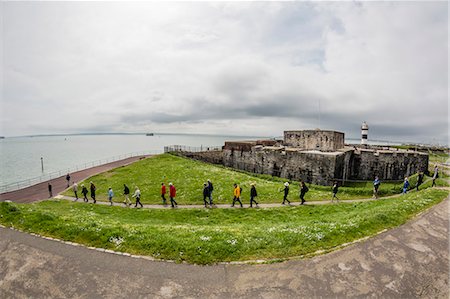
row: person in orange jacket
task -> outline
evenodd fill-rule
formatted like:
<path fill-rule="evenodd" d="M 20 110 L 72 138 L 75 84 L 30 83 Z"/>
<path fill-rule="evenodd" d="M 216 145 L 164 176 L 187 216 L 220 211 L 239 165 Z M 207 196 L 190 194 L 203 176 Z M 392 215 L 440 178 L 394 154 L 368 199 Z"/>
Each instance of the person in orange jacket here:
<path fill-rule="evenodd" d="M 242 209 L 243 205 L 240 199 L 241 191 L 241 187 L 236 184 L 234 184 L 234 195 L 233 202 L 231 207 L 234 207 L 235 202 L 237 201 L 241 204 L 240 205 Z"/>

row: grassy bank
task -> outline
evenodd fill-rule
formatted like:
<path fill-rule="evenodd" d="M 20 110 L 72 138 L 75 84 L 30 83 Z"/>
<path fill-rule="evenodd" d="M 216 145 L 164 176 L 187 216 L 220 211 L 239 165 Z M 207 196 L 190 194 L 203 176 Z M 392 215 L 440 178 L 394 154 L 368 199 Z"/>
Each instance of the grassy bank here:
<path fill-rule="evenodd" d="M 4 202 L 0 204 L 0 222 L 4 225 L 87 245 L 136 254 L 149 255 L 158 258 L 202 264 L 207 264 L 216 262 L 261 259 L 275 259 L 310 254 L 320 250 L 329 250 L 341 244 L 372 235 L 381 230 L 402 224 L 419 212 L 443 200 L 448 194 L 446 190 L 428 189 L 399 197 L 358 203 L 347 203 L 311 206 L 264 209 L 218 209 L 142 210 L 58 201 L 47 201 L 31 204 L 16 204 Z"/>
<path fill-rule="evenodd" d="M 124 182 L 133 190 L 134 185 L 138 185 L 142 193 L 142 203 L 157 204 L 161 203 L 160 194 L 161 181 L 167 184 L 172 181 L 178 189 L 177 200 L 178 204 L 202 204 L 202 184 L 211 178 L 215 188 L 213 196 L 216 203 L 230 203 L 233 196 L 233 183 L 239 183 L 243 189 L 243 194 L 242 198 L 245 202 L 249 202 L 250 183 L 255 181 L 258 192 L 258 201 L 264 203 L 281 202 L 283 195 L 281 191 L 286 179 L 264 175 L 259 175 L 238 171 L 232 169 L 166 154 L 145 159 L 128 166 L 118 168 L 92 177 L 81 183 L 88 186 L 90 181 L 94 182 L 97 187 L 97 199 L 106 201 L 108 186 L 112 187 L 116 195 L 114 201 L 119 202 L 123 201 L 122 191 Z M 372 196 L 372 184 L 366 183 L 349 187 L 341 187 L 338 195 L 340 199 L 368 198 Z M 331 186 L 322 186 L 311 185 L 305 200 L 329 200 L 331 196 Z M 401 183 L 383 183 L 380 192 L 381 196 L 396 194 L 401 192 Z M 289 200 L 299 201 L 299 189 L 298 182 L 293 182 L 290 188 Z M 70 196 L 74 196 L 70 190 L 63 194 Z"/>

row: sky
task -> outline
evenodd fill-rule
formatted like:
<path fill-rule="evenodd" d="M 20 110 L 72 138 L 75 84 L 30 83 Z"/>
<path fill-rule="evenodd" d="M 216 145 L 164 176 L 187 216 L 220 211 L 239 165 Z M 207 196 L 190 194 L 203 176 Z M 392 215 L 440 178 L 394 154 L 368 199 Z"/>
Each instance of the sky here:
<path fill-rule="evenodd" d="M 320 129 L 341 131 L 351 138 L 359 138 L 362 120 L 369 124 L 369 139 L 374 139 L 448 144 L 448 2 L 424 2 L 93 2 L 0 2 L 1 16 L 1 68 L 0 136 L 12 136 L 38 134 L 96 132 L 160 132 L 235 135 L 280 136 L 284 130 Z"/>

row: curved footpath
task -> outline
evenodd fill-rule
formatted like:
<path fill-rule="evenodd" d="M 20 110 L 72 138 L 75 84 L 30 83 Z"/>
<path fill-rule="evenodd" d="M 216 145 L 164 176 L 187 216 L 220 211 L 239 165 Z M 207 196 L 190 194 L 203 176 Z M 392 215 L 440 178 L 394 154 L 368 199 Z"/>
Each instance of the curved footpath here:
<path fill-rule="evenodd" d="M 254 206 L 252 207 L 256 208 L 264 208 L 287 207 L 301 206 L 299 200 L 295 201 L 291 199 L 291 204 L 273 203 L 262 203 L 258 204 L 258 207 Z M 161 204 L 143 204 L 142 208 L 147 209 L 171 209 L 170 201 L 168 200 L 169 203 L 165 205 Z M 225 204 L 214 204 L 212 208 L 233 209 L 239 209 L 241 205 L 237 204 L 233 207 L 231 205 L 232 201 L 231 199 Z M 378 200 L 374 198 L 362 198 L 360 199 L 351 199 L 335 201 L 336 204 L 341 203 L 363 202 L 365 201 Z M 62 199 L 79 203 L 86 204 L 81 197 L 77 200 L 73 197 L 62 195 L 58 195 L 53 198 L 56 199 Z M 179 209 L 198 209 L 205 208 L 203 204 L 190 204 L 188 205 L 177 205 L 176 208 Z M 303 205 L 319 205 L 332 204 L 331 200 L 311 201 L 306 201 Z M 125 203 L 117 202 L 117 200 L 113 202 L 113 206 L 119 206 L 125 208 L 129 207 L 124 204 Z M 97 200 L 96 204 L 110 206 L 110 203 L 107 201 L 101 201 Z M 400 197 L 402 194 L 396 194 L 390 196 L 377 198 L 380 199 L 385 199 L 395 197 Z M 243 208 L 250 208 L 250 204 L 247 204 L 248 200 L 243 200 Z M 135 202 L 133 198 L 131 198 L 132 202 L 131 208 L 135 208 Z M 88 204 L 93 204 L 92 200 L 90 199 Z M 137 208 L 141 208 L 139 205 Z M 211 208 L 208 205 L 207 208 Z"/>
<path fill-rule="evenodd" d="M 8 200 L 19 203 L 28 203 L 40 200 L 46 199 L 49 197 L 48 188 L 48 182 L 51 182 L 54 196 L 55 195 L 65 190 L 67 187 L 66 175 L 47 181 L 25 188 L 10 192 L 2 193 L 0 195 L 0 202 L 3 201 Z M 71 182 L 78 182 L 96 174 L 110 170 L 119 167 L 127 165 L 149 156 L 147 154 L 142 156 L 137 156 L 124 159 L 75 172 L 70 173 L 71 178 Z"/>
<path fill-rule="evenodd" d="M 205 266 L 150 261 L 146 259 L 114 254 L 46 239 L 6 228 L 0 228 L 0 293 L 3 298 L 32 297 L 46 297 L 69 298 L 77 297 L 92 298 L 106 297 L 119 298 L 171 298 L 175 297 L 200 298 L 335 298 L 358 297 L 449 298 L 449 200 L 446 199 L 406 224 L 378 235 L 368 240 L 351 245 L 341 250 L 304 260 L 295 260 L 274 264 L 260 265 L 224 264 Z"/>

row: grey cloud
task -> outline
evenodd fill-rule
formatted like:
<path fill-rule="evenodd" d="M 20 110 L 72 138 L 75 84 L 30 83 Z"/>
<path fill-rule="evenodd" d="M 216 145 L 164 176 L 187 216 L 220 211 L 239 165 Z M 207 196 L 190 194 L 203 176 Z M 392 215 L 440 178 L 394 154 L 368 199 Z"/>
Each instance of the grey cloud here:
<path fill-rule="evenodd" d="M 245 128 L 255 135 L 265 135 L 269 127 L 271 134 L 279 134 L 286 128 L 318 127 L 318 102 L 321 106 L 321 128 L 341 130 L 358 138 L 360 122 L 366 119 L 371 127 L 370 133 L 381 138 L 429 140 L 433 138 L 447 140 L 448 115 L 447 104 L 448 75 L 447 64 L 447 3 L 296 3 L 182 3 L 125 3 L 7 2 L 2 4 L 4 19 L 4 89 L 1 95 L 2 116 L 0 135 L 27 134 L 53 131 L 140 130 L 148 124 L 155 129 L 184 131 L 186 127 L 197 132 L 232 134 Z"/>

